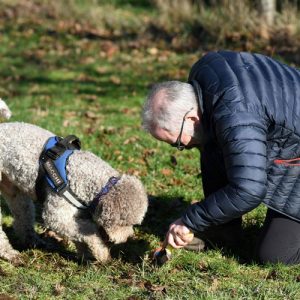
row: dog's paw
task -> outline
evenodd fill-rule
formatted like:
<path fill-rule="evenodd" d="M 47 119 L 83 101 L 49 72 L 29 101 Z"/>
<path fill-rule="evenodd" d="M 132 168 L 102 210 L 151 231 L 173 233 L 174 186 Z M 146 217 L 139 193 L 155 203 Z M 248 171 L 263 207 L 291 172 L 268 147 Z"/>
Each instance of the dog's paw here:
<path fill-rule="evenodd" d="M 111 258 L 109 250 L 107 247 L 105 247 L 96 252 L 94 251 L 92 251 L 92 253 L 96 260 L 101 263 L 105 263 L 109 261 Z"/>
<path fill-rule="evenodd" d="M 88 247 L 85 243 L 79 242 L 74 242 L 75 246 L 76 246 L 77 254 L 78 258 L 84 261 L 96 260 L 95 259 L 93 255 Z"/>
<path fill-rule="evenodd" d="M 0 257 L 5 260 L 9 261 L 13 263 L 18 260 L 20 259 L 20 252 L 16 250 L 12 249 L 11 250 L 3 252 L 0 252 Z"/>

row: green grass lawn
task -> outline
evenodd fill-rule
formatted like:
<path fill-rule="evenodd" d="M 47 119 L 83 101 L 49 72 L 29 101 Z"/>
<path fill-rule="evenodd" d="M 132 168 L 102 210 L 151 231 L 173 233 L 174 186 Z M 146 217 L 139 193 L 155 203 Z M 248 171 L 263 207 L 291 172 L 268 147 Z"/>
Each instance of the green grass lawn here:
<path fill-rule="evenodd" d="M 245 216 L 243 224 L 245 232 L 243 242 L 234 250 L 214 248 L 199 254 L 182 250 L 174 251 L 172 261 L 160 268 L 153 266 L 151 259 L 152 250 L 159 246 L 170 223 L 179 216 L 190 202 L 203 198 L 199 160 L 199 152 L 195 150 L 179 152 L 156 140 L 142 130 L 140 115 L 143 101 L 151 84 L 158 81 L 171 79 L 186 80 L 191 65 L 203 54 L 201 50 L 194 52 L 179 52 L 152 42 L 145 46 L 138 40 L 133 41 L 127 36 L 117 39 L 109 39 L 64 29 L 66 25 L 51 17 L 34 15 L 32 19 L 24 13 L 15 14 L 15 7 L 0 3 L 0 97 L 6 100 L 13 113 L 12 121 L 23 121 L 39 125 L 59 135 L 75 134 L 80 137 L 84 149 L 92 151 L 120 171 L 136 175 L 142 180 L 152 201 L 146 217 L 142 225 L 135 228 L 136 235 L 124 245 L 115 246 L 112 250 L 113 260 L 105 266 L 94 263 L 82 263 L 76 259 L 74 245 L 67 243 L 60 243 L 53 252 L 35 249 L 22 251 L 23 265 L 17 266 L 0 260 L 0 299 L 224 299 L 300 299 L 300 270 L 298 266 L 288 267 L 280 265 L 259 266 L 253 262 L 252 255 L 259 228 L 264 219 L 265 207 L 260 207 Z M 136 1 L 129 1 L 123 8 L 121 0 L 114 2 L 130 13 L 154 14 L 145 0 L 139 8 Z M 2 202 L 5 216 L 3 222 L 10 239 L 15 242 L 11 227 L 12 219 Z M 37 230 L 43 235 L 43 224 L 37 224 Z"/>

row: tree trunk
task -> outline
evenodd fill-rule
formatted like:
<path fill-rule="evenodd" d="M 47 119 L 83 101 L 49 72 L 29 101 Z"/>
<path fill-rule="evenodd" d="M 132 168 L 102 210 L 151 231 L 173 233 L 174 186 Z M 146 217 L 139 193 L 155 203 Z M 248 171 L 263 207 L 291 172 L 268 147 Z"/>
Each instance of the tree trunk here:
<path fill-rule="evenodd" d="M 274 22 L 275 15 L 276 9 L 276 0 L 260 0 L 260 12 L 263 19 L 266 25 L 271 26 L 269 27 L 273 26 Z"/>

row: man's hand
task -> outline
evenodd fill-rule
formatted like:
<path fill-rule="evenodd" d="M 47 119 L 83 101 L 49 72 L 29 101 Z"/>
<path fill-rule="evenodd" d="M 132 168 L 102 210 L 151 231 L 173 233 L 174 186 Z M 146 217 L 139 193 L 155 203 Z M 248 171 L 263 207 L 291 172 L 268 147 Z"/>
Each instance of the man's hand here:
<path fill-rule="evenodd" d="M 169 227 L 169 231 L 167 233 L 163 245 L 165 248 L 168 244 L 170 245 L 174 248 L 181 248 L 185 246 L 190 243 L 193 239 L 193 234 L 188 227 L 185 226 L 181 220 L 182 219 L 178 219 L 172 223 Z"/>

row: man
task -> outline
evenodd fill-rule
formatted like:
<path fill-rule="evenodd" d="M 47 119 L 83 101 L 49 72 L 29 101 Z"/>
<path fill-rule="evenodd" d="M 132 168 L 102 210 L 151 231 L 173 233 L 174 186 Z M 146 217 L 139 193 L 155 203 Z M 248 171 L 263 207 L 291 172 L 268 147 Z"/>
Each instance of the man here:
<path fill-rule="evenodd" d="M 150 92 L 144 106 L 143 115 L 143 126 L 156 138 L 182 150 L 186 148 L 198 147 L 201 152 L 201 162 L 202 176 L 205 199 L 189 207 L 182 217 L 170 225 L 165 242 L 176 248 L 185 247 L 191 240 L 187 232 L 204 233 L 210 228 L 239 220 L 242 215 L 264 203 L 268 208 L 258 249 L 258 257 L 261 262 L 281 262 L 287 264 L 297 264 L 300 260 L 300 73 L 297 69 L 285 65 L 263 55 L 225 51 L 208 53 L 192 67 L 187 83 L 172 81 L 155 85 Z"/>

